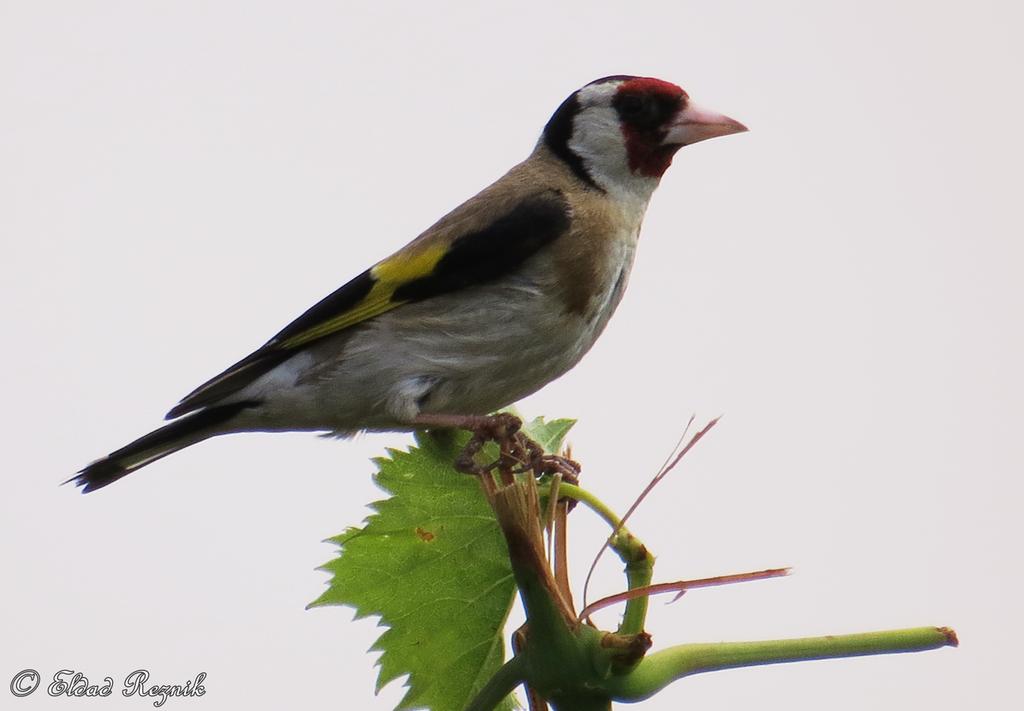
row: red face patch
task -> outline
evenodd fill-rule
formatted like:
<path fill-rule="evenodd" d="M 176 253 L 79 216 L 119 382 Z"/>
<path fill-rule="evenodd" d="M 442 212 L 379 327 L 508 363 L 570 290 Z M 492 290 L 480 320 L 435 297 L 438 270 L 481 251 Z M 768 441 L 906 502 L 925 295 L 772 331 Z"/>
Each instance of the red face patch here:
<path fill-rule="evenodd" d="M 626 81 L 619 87 L 618 92 L 654 93 L 661 93 L 671 97 L 687 97 L 686 92 L 679 86 L 669 82 L 655 78 L 647 77 L 636 77 Z"/>
<path fill-rule="evenodd" d="M 680 146 L 662 144 L 669 124 L 686 105 L 688 97 L 685 91 L 675 84 L 654 78 L 639 77 L 626 80 L 618 88 L 612 102 L 619 116 L 626 144 L 630 169 L 635 173 L 649 177 L 660 178 L 668 168 L 676 151 Z"/>

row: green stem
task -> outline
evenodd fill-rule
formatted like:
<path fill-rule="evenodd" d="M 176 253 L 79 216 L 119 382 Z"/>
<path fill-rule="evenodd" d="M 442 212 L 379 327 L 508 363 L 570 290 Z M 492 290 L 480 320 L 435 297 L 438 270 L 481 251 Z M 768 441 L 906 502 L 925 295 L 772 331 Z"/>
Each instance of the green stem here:
<path fill-rule="evenodd" d="M 642 543 L 631 534 L 622 524 L 622 519 L 598 498 L 588 491 L 578 486 L 562 482 L 559 486 L 558 494 L 582 503 L 604 520 L 615 532 L 609 542 L 610 547 L 626 565 L 627 586 L 630 590 L 648 585 L 652 582 L 654 558 Z M 638 634 L 644 631 L 645 621 L 648 604 L 648 596 L 643 596 L 627 601 L 618 634 Z"/>
<path fill-rule="evenodd" d="M 810 660 L 881 654 L 923 651 L 957 644 L 955 633 L 948 628 L 925 627 L 867 633 L 767 641 L 679 645 L 648 656 L 629 674 L 609 679 L 606 688 L 613 699 L 629 702 L 638 701 L 649 697 L 674 681 L 692 674 L 738 667 Z"/>
<path fill-rule="evenodd" d="M 495 708 L 524 681 L 525 669 L 525 663 L 522 657 L 517 656 L 505 663 L 491 678 L 466 707 L 465 711 L 491 711 Z"/>
<path fill-rule="evenodd" d="M 614 537 L 621 540 L 612 540 L 611 547 L 625 564 L 628 590 L 633 590 L 651 585 L 653 577 L 654 557 L 643 544 L 623 528 Z M 644 595 L 627 601 L 621 622 L 618 629 L 618 634 L 640 634 L 644 631 L 650 596 Z"/>
<path fill-rule="evenodd" d="M 564 481 L 560 483 L 558 492 L 560 496 L 564 496 L 580 502 L 588 507 L 609 524 L 613 530 L 617 528 L 621 525 L 621 519 L 610 508 L 594 495 L 578 486 L 566 483 Z"/>

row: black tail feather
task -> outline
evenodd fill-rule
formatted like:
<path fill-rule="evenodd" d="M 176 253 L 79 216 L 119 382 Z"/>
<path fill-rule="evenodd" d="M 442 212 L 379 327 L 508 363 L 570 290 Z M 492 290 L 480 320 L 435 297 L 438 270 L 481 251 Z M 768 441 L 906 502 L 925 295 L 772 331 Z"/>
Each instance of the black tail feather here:
<path fill-rule="evenodd" d="M 101 488 L 152 462 L 217 433 L 216 428 L 246 409 L 260 404 L 254 400 L 208 407 L 162 427 L 144 436 L 92 463 L 63 483 L 73 483 L 87 493 Z"/>
<path fill-rule="evenodd" d="M 110 456 L 96 461 L 84 468 L 74 476 L 66 480 L 61 484 L 73 483 L 82 489 L 82 493 L 89 493 L 116 481 L 129 473 L 130 471 Z"/>

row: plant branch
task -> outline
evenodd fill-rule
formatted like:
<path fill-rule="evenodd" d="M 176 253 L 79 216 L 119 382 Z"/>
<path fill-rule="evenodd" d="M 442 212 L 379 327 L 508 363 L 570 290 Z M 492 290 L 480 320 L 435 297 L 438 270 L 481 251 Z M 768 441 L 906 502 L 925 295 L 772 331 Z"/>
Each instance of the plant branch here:
<path fill-rule="evenodd" d="M 585 505 L 606 522 L 614 530 L 621 526 L 622 521 L 614 511 L 592 493 L 576 485 L 567 483 L 563 480 L 559 483 L 557 492 L 559 496 L 563 496 L 579 502 Z M 542 487 L 542 493 L 550 493 Z"/>
<path fill-rule="evenodd" d="M 957 645 L 956 634 L 949 628 L 923 627 L 867 633 L 767 641 L 679 645 L 647 656 L 629 674 L 609 679 L 605 687 L 614 699 L 626 702 L 640 701 L 656 693 L 673 681 L 693 674 L 739 667 L 809 660 L 923 651 Z"/>
<path fill-rule="evenodd" d="M 557 483 L 557 495 L 572 499 L 584 504 L 605 521 L 614 530 L 606 544 L 615 552 L 625 565 L 628 589 L 632 591 L 649 585 L 653 577 L 654 556 L 649 552 L 645 545 L 623 526 L 623 521 L 605 503 L 588 491 L 578 486 L 562 482 Z M 622 622 L 617 630 L 619 634 L 638 634 L 643 632 L 648 604 L 647 596 L 639 595 L 632 595 L 622 599 L 627 600 Z M 554 481 L 549 490 L 548 495 L 556 489 Z M 585 619 L 588 615 L 581 613 L 577 619 Z"/>
<path fill-rule="evenodd" d="M 648 587 L 653 579 L 655 557 L 644 544 L 620 524 L 607 544 L 616 554 L 625 565 L 628 594 Z M 649 604 L 649 596 L 644 594 L 632 595 L 625 599 L 626 603 L 622 619 L 617 632 L 624 635 L 635 635 L 645 632 L 646 616 Z M 578 615 L 578 619 L 587 619 L 590 614 L 584 611 Z"/>
<path fill-rule="evenodd" d="M 676 593 L 676 600 L 689 589 L 718 586 L 785 576 L 790 572 L 790 568 L 778 568 L 739 574 L 726 575 L 692 580 L 686 580 L 632 587 L 628 591 L 605 597 L 590 604 L 578 614 L 581 619 L 587 617 L 598 610 L 622 602 L 627 602 L 634 599 L 651 595 L 672 592 Z"/>
<path fill-rule="evenodd" d="M 513 658 L 500 667 L 486 684 L 466 707 L 465 711 L 492 711 L 511 693 L 525 680 L 525 664 L 523 658 L 518 656 Z"/>

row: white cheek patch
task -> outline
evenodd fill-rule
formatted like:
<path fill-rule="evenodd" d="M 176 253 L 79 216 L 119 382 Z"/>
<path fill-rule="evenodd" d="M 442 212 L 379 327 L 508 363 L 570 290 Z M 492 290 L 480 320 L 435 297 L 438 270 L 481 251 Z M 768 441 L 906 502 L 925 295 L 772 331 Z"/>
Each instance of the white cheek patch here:
<path fill-rule="evenodd" d="M 608 192 L 632 198 L 646 204 L 658 183 L 657 179 L 634 174 L 630 169 L 626 139 L 622 131 L 618 112 L 609 105 L 590 105 L 581 109 L 574 119 L 572 136 L 568 142 L 569 148 L 581 158 L 587 171 L 596 183 Z M 594 88 L 607 88 L 604 84 Z"/>
<path fill-rule="evenodd" d="M 601 177 L 608 179 L 620 179 L 624 170 L 628 173 L 628 155 L 624 136 L 621 130 L 617 112 L 609 106 L 591 106 L 581 110 L 574 119 L 572 135 L 568 143 L 570 149 L 582 158 L 590 173 L 602 184 Z"/>

